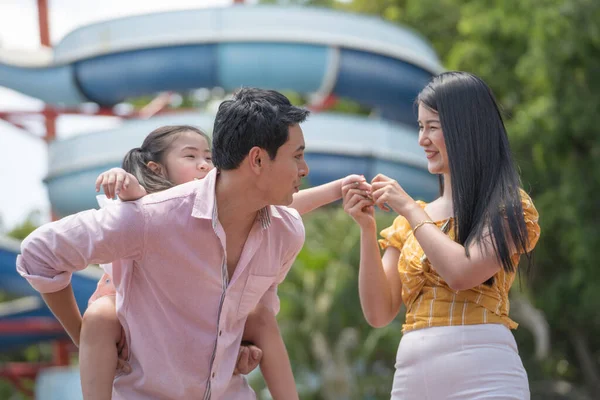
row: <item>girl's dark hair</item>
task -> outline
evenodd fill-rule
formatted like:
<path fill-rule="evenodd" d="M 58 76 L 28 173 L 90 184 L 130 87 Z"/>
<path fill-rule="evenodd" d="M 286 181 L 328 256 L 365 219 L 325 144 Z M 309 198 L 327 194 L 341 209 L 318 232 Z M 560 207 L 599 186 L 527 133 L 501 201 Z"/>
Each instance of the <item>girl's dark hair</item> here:
<path fill-rule="evenodd" d="M 521 253 L 526 253 L 528 242 L 527 230 L 521 203 L 520 180 L 514 164 L 504 123 L 492 91 L 480 78 L 465 72 L 446 72 L 434 77 L 418 96 L 416 103 L 438 113 L 448 154 L 452 190 L 454 221 L 454 231 L 457 242 L 464 246 L 468 258 L 470 243 L 482 244 L 484 238 L 491 233 L 494 252 L 506 272 L 514 272 L 516 267 L 512 262 L 511 255 L 513 249 Z M 526 254 L 529 268 L 532 262 L 531 254 Z M 443 193 L 443 177 L 440 175 L 440 188 Z M 492 277 L 486 284 L 494 282 Z"/>
<path fill-rule="evenodd" d="M 205 138 L 210 146 L 210 139 L 208 135 L 201 130 L 195 127 L 186 125 L 177 125 L 173 126 L 164 126 L 156 129 L 149 134 L 145 139 L 141 147 L 135 148 L 129 151 L 125 156 L 122 163 L 122 168 L 136 177 L 142 187 L 144 187 L 147 193 L 152 193 L 171 188 L 175 185 L 165 177 L 152 171 L 147 165 L 150 161 L 164 165 L 164 157 L 166 152 L 179 134 L 186 132 L 193 132 L 197 133 Z"/>

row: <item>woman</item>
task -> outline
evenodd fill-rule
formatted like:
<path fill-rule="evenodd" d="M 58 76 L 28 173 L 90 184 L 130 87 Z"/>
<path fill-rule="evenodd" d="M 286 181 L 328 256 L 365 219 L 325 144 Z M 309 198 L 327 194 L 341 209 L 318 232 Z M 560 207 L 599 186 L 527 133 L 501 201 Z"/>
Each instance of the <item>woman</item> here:
<path fill-rule="evenodd" d="M 406 307 L 406 318 L 398 351 L 392 394 L 393 400 L 460 399 L 530 399 L 528 381 L 511 330 L 518 326 L 509 317 L 508 292 L 514 280 L 520 256 L 525 253 L 528 261 L 539 236 L 538 215 L 530 198 L 520 187 L 520 181 L 513 162 L 503 121 L 490 88 L 479 77 L 463 72 L 448 72 L 435 77 L 418 96 L 419 143 L 426 153 L 429 173 L 440 175 L 440 197 L 428 204 L 414 201 L 396 181 L 380 174 L 374 178 L 370 192 L 349 184 L 344 187 L 344 208 L 361 227 L 361 254 L 359 274 L 359 292 L 362 308 L 367 321 L 374 327 L 384 327 L 397 316 L 403 302 Z M 382 259 L 379 251 L 373 205 L 399 214 L 392 226 L 382 231 L 381 247 L 385 250 Z"/>

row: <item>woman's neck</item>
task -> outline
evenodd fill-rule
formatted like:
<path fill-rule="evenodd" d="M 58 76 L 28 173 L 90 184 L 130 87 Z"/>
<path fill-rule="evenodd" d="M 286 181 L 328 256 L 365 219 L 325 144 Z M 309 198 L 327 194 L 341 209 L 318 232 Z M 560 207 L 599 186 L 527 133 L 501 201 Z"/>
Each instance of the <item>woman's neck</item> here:
<path fill-rule="evenodd" d="M 452 202 L 452 185 L 450 177 L 450 174 L 444 174 L 443 177 L 443 192 L 441 198 L 446 201 L 451 202 Z"/>

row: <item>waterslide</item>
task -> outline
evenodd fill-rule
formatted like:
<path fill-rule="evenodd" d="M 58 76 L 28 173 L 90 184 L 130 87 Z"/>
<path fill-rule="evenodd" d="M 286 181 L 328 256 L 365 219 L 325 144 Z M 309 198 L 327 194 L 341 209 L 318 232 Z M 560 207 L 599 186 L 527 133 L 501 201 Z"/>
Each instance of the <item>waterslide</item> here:
<path fill-rule="evenodd" d="M 411 106 L 415 96 L 433 74 L 440 72 L 442 68 L 433 49 L 416 33 L 375 18 L 323 9 L 267 6 L 235 6 L 226 8 L 179 11 L 122 18 L 81 27 L 66 36 L 54 48 L 52 53 L 20 54 L 0 53 L 0 85 L 40 99 L 49 104 L 76 106 L 85 102 L 93 102 L 106 106 L 114 105 L 130 97 L 163 91 L 221 87 L 229 92 L 243 85 L 293 90 L 302 93 L 332 94 L 351 99 L 379 110 L 383 118 L 415 125 Z"/>
<path fill-rule="evenodd" d="M 111 106 L 132 97 L 160 92 L 219 87 L 229 91 L 242 86 L 254 86 L 299 92 L 324 98 L 331 94 L 356 101 L 375 110 L 378 118 L 322 113 L 313 115 L 303 127 L 307 145 L 307 159 L 310 166 L 309 184 L 319 184 L 353 173 L 361 173 L 368 177 L 380 172 L 394 177 L 416 198 L 432 199 L 437 190 L 437 180 L 427 173 L 424 154 L 417 144 L 413 100 L 432 75 L 443 70 L 435 53 L 421 37 L 409 30 L 374 18 L 322 9 L 262 6 L 236 6 L 227 8 L 180 11 L 129 17 L 89 25 L 73 31 L 52 49 L 31 53 L 0 51 L 0 85 L 37 98 L 52 105 L 73 107 L 89 102 Z M 99 172 L 118 165 L 126 151 L 137 146 L 152 129 L 165 124 L 193 124 L 210 131 L 214 116 L 198 112 L 127 121 L 117 128 L 53 142 L 49 149 L 49 170 L 46 182 L 53 210 L 60 216 L 97 206 L 93 183 Z M 38 296 L 15 271 L 16 246 L 3 244 L 0 248 L 0 289 L 23 298 L 0 310 L 0 319 L 50 315 Z M 98 271 L 90 267 L 89 271 L 75 275 L 73 285 L 80 308 L 84 309 L 99 277 Z M 0 338 L 0 351 L 6 345 L 32 343 L 40 338 L 21 337 Z"/>
<path fill-rule="evenodd" d="M 16 258 L 19 251 L 19 242 L 13 239 L 0 236 L 0 290 L 16 298 L 16 300 L 0 303 L 0 322 L 10 322 L 27 321 L 27 326 L 36 325 L 41 333 L 32 333 L 29 328 L 19 333 L 18 328 L 14 330 L 0 330 L 0 353 L 21 346 L 66 336 L 62 329 L 55 329 L 55 322 L 40 296 L 16 271 Z M 79 308 L 85 310 L 88 301 L 96 286 L 98 281 L 102 274 L 99 268 L 91 266 L 84 270 L 73 275 L 72 283 Z"/>

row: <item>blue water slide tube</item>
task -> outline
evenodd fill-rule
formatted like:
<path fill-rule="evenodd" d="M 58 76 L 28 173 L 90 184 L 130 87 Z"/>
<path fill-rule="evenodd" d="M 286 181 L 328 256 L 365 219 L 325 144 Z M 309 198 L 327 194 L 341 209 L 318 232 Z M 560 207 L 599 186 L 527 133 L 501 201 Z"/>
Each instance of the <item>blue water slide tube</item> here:
<path fill-rule="evenodd" d="M 73 31 L 57 44 L 49 61 L 34 67 L 4 60 L 0 51 L 0 85 L 38 98 L 48 103 L 74 106 L 84 102 L 95 102 L 108 107 L 131 97 L 169 90 L 221 87 L 229 91 L 242 86 L 253 86 L 325 96 L 331 94 L 352 99 L 364 105 L 377 109 L 384 118 L 414 124 L 413 102 L 417 93 L 433 75 L 443 70 L 431 46 L 417 34 L 403 27 L 387 23 L 377 18 L 316 8 L 263 6 L 237 6 L 236 7 L 167 12 L 122 18 L 89 25 Z"/>
<path fill-rule="evenodd" d="M 431 200 L 437 192 L 437 179 L 427 172 L 424 152 L 418 145 L 416 135 L 411 127 L 387 121 L 344 114 L 321 113 L 310 116 L 307 122 L 302 125 L 307 146 L 306 157 L 310 170 L 306 184 L 319 185 L 352 174 L 363 174 L 370 179 L 379 172 L 396 178 L 412 196 Z M 62 216 L 83 210 L 97 207 L 94 181 L 100 173 L 110 168 L 119 166 L 126 152 L 135 147 L 139 147 L 146 135 L 156 128 L 164 125 L 185 124 L 197 126 L 210 133 L 214 116 L 200 113 L 184 113 L 157 117 L 146 120 L 132 120 L 115 129 L 95 132 L 53 142 L 49 149 L 49 172 L 46 182 L 51 203 L 55 212 Z"/>
<path fill-rule="evenodd" d="M 53 318 L 52 314 L 46 306 L 38 292 L 33 289 L 26 280 L 16 272 L 16 259 L 20 251 L 20 242 L 6 237 L 0 237 L 0 290 L 18 299 L 0 304 L 0 324 L 4 321 L 25 321 L 31 318 Z M 83 271 L 74 273 L 72 277 L 72 285 L 79 308 L 83 311 L 87 308 L 88 301 L 95 289 L 102 272 L 99 268 L 92 266 Z M 0 352 L 35 343 L 40 341 L 67 337 L 64 332 L 38 334 L 34 332 L 15 334 L 0 332 Z"/>

